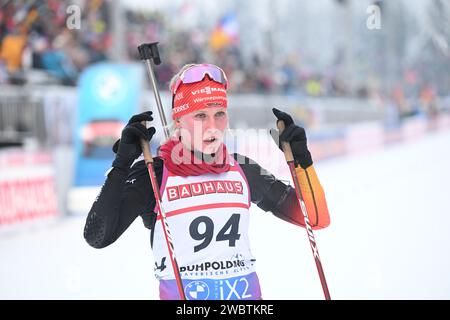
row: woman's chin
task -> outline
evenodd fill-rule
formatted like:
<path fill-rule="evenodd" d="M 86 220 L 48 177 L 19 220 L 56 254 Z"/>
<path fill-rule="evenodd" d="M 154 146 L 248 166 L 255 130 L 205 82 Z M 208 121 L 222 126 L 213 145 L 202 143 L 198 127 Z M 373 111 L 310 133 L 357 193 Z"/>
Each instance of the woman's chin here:
<path fill-rule="evenodd" d="M 221 144 L 220 142 L 215 142 L 215 143 L 204 145 L 202 147 L 202 153 L 205 154 L 210 155 L 216 153 L 218 151 Z"/>

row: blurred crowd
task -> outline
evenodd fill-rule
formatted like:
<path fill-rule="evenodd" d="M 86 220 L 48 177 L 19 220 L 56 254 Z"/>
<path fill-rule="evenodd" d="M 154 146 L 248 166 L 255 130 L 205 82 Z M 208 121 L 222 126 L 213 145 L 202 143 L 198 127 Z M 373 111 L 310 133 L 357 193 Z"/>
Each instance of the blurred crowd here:
<path fill-rule="evenodd" d="M 65 85 L 75 85 L 80 71 L 90 64 L 107 59 L 107 51 L 111 42 L 108 30 L 108 14 L 105 2 L 101 0 L 94 0 L 86 2 L 81 14 L 80 30 L 67 28 L 68 9 L 69 1 L 45 0 L 28 1 L 24 0 L 2 2 L 0 9 L 0 82 L 7 82 L 15 84 L 21 84 L 34 81 L 48 81 Z"/>
<path fill-rule="evenodd" d="M 110 51 L 112 44 L 110 13 L 111 3 L 103 0 L 79 1 L 81 6 L 80 29 L 71 29 L 67 28 L 67 19 L 70 15 L 68 9 L 73 1 L 41 0 L 5 1 L 0 8 L 0 83 L 23 84 L 29 82 L 51 82 L 66 85 L 76 85 L 79 74 L 88 65 L 110 59 Z M 276 65 L 269 61 L 265 61 L 256 53 L 249 59 L 244 60 L 240 49 L 238 33 L 227 26 L 234 23 L 233 16 L 225 17 L 209 30 L 192 28 L 188 29 L 180 28 L 172 23 L 167 17 L 157 11 L 149 12 L 128 11 L 124 12 L 125 18 L 126 60 L 138 60 L 136 46 L 151 39 L 157 39 L 163 42 L 160 47 L 164 59 L 162 65 L 158 67 L 157 76 L 161 86 L 166 86 L 171 77 L 183 65 L 187 63 L 211 62 L 221 66 L 230 78 L 232 92 L 248 92 L 295 93 L 313 96 L 330 95 L 348 95 L 348 90 L 343 82 L 331 74 L 315 73 L 300 68 L 298 56 L 290 56 Z"/>
<path fill-rule="evenodd" d="M 236 93 L 252 93 L 256 92 L 289 94 L 291 93 L 314 96 L 331 95 L 349 95 L 348 89 L 342 81 L 331 72 L 312 72 L 301 66 L 301 57 L 294 55 L 286 57 L 280 62 L 266 59 L 258 52 L 253 53 L 250 59 L 244 57 L 241 48 L 238 31 L 232 26 L 236 23 L 234 14 L 226 14 L 211 28 L 186 28 L 181 24 L 172 23 L 170 18 L 158 12 L 147 12 L 127 11 L 126 16 L 126 38 L 128 58 L 133 59 L 138 59 L 137 46 L 152 39 L 163 39 L 159 49 L 163 58 L 157 74 L 160 85 L 167 86 L 170 79 L 184 64 L 193 63 L 209 62 L 221 66 L 225 71 L 230 81 L 230 91 Z"/>
<path fill-rule="evenodd" d="M 435 116 L 444 110 L 450 111 L 450 83 L 448 58 L 425 51 L 433 48 L 432 44 L 424 43 L 424 47 L 419 50 L 418 62 L 410 59 L 408 64 L 399 64 L 397 69 L 389 69 L 385 63 L 386 55 L 383 46 L 367 45 L 366 51 L 361 51 L 350 64 L 353 69 L 353 82 L 349 76 L 349 63 L 345 61 L 342 49 L 337 47 L 329 48 L 330 61 L 313 65 L 318 55 L 302 47 L 285 55 L 279 53 L 275 59 L 272 51 L 260 52 L 244 39 L 235 14 L 230 12 L 200 21 L 189 16 L 192 12 L 199 13 L 199 8 L 180 6 L 164 13 L 159 10 L 123 10 L 118 24 L 116 0 L 3 0 L 0 4 L 0 147 L 19 144 L 23 136 L 39 136 L 41 142 L 57 143 L 70 141 L 65 127 L 73 112 L 74 104 L 56 95 L 48 95 L 39 105 L 32 101 L 30 93 L 42 87 L 33 84 L 43 85 L 56 84 L 74 88 L 77 84 L 81 74 L 88 66 L 102 61 L 139 62 L 137 47 L 142 43 L 158 41 L 163 64 L 157 65 L 156 76 L 161 90 L 168 89 L 169 80 L 184 64 L 208 62 L 222 66 L 230 80 L 229 93 L 275 94 L 292 103 L 297 120 L 306 127 L 313 127 L 321 124 L 320 110 L 315 110 L 313 106 L 321 105 L 325 107 L 337 105 L 363 109 L 374 102 L 385 123 L 395 128 L 406 118 L 423 115 L 428 118 Z M 46 122 L 46 129 L 42 126 L 43 121 L 35 121 L 38 116 L 23 116 L 43 112 Z M 3 84 L 16 85 L 13 91 L 4 90 Z M 117 44 L 116 30 L 124 31 Z M 264 101 L 265 97 L 253 97 L 255 101 Z M 22 111 L 35 109 L 35 113 Z M 441 70 L 441 77 L 436 76 Z"/>
<path fill-rule="evenodd" d="M 396 82 L 386 92 L 379 84 L 382 80 L 370 76 L 355 88 L 351 88 L 343 73 L 343 62 L 338 51 L 332 63 L 319 70 L 309 69 L 301 51 L 273 62 L 255 51 L 250 58 L 243 56 L 236 19 L 232 14 L 225 15 L 209 28 L 186 27 L 175 19 L 158 11 L 133 11 L 127 10 L 123 12 L 125 46 L 123 61 L 138 60 L 137 45 L 156 40 L 161 42 L 160 49 L 163 58 L 157 73 L 160 88 L 166 88 L 171 77 L 186 63 L 212 62 L 220 66 L 226 71 L 230 81 L 230 91 L 234 93 L 270 93 L 317 97 L 323 96 L 330 97 L 348 96 L 379 99 L 385 107 L 391 105 L 399 116 L 413 115 L 420 111 L 432 113 L 436 110 L 436 88 L 420 78 L 420 70 L 410 70 L 397 77 Z M 0 8 L 0 83 L 20 84 L 38 82 L 75 86 L 82 70 L 91 64 L 111 59 L 112 39 L 111 2 L 103 0 L 80 1 L 34 0 L 2 1 Z M 70 29 L 67 22 L 71 13 L 68 9 L 75 2 L 80 8 L 80 28 Z"/>

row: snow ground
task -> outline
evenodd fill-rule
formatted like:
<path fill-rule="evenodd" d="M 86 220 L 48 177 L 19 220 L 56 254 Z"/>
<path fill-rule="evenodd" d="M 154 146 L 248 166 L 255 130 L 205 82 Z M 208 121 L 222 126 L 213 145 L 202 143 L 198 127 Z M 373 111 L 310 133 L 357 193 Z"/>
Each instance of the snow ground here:
<path fill-rule="evenodd" d="M 417 140 L 395 145 L 368 153 L 343 157 L 316 163 L 316 169 L 326 192 L 332 222 L 329 228 L 315 232 L 317 242 L 332 298 L 337 299 L 450 299 L 450 293 L 450 214 L 447 183 L 450 179 L 450 130 L 430 134 Z M 58 220 L 49 226 L 0 237 L 0 299 L 158 299 L 158 285 L 153 275 L 153 259 L 150 249 L 149 236 L 139 217 L 117 242 L 107 248 L 99 250 L 88 247 L 82 236 L 85 217 L 72 217 Z M 323 294 L 305 231 L 275 218 L 253 206 L 250 230 L 251 239 L 264 299 L 323 299 Z"/>

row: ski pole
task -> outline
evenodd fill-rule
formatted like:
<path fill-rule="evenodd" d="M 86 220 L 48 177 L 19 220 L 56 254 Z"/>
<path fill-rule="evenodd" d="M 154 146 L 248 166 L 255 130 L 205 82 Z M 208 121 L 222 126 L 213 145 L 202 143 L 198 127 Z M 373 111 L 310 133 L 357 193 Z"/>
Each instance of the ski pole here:
<path fill-rule="evenodd" d="M 320 258 L 316 241 L 309 220 L 305 203 L 303 198 L 295 169 L 294 159 L 291 148 L 289 142 L 282 141 L 281 143 L 286 160 L 290 170 L 291 176 L 293 180 L 295 188 L 296 194 L 303 216 L 304 216 L 305 226 L 312 251 L 315 261 L 324 294 L 326 300 L 331 300 L 330 294 L 328 288 L 325 276 Z M 277 125 L 280 135 L 285 128 L 285 123 L 281 120 L 277 120 Z"/>
<path fill-rule="evenodd" d="M 149 173 L 150 179 L 156 202 L 156 206 L 161 220 L 163 231 L 171 262 L 173 268 L 178 290 L 182 300 L 186 300 L 186 297 L 184 293 L 182 281 L 176 257 L 170 230 L 167 221 L 167 217 L 162 205 L 159 184 L 156 177 L 153 165 L 153 159 L 148 142 L 142 139 L 141 141 L 141 145 L 143 152 L 145 162 Z M 157 65 L 161 62 L 157 46 L 157 41 L 156 43 L 142 44 L 138 48 L 141 58 L 145 61 L 157 104 L 158 109 L 165 133 L 167 139 L 169 136 L 169 132 L 167 127 L 167 123 L 155 79 L 152 67 L 152 59 Z"/>

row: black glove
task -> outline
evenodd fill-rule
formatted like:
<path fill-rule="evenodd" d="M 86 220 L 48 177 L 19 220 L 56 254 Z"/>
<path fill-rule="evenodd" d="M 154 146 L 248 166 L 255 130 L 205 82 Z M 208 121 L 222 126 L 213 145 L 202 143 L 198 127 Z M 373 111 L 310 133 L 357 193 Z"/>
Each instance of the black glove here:
<path fill-rule="evenodd" d="M 154 127 L 147 128 L 140 122 L 145 121 L 153 121 L 151 110 L 137 115 L 134 115 L 122 131 L 120 139 L 114 144 L 113 149 L 116 155 L 112 165 L 113 167 L 122 168 L 129 168 L 135 159 L 139 157 L 142 153 L 142 149 L 140 144 L 140 140 L 143 139 L 150 141 L 156 131 Z"/>
<path fill-rule="evenodd" d="M 295 166 L 299 165 L 305 169 L 313 164 L 312 158 L 310 153 L 307 147 L 307 140 L 304 128 L 301 127 L 294 124 L 292 117 L 290 115 L 275 108 L 272 109 L 272 110 L 277 119 L 283 121 L 285 125 L 285 129 L 278 138 L 278 131 L 274 129 L 271 129 L 270 132 L 274 140 L 282 151 L 281 143 L 282 141 L 289 142 L 291 147 L 294 158 Z"/>

